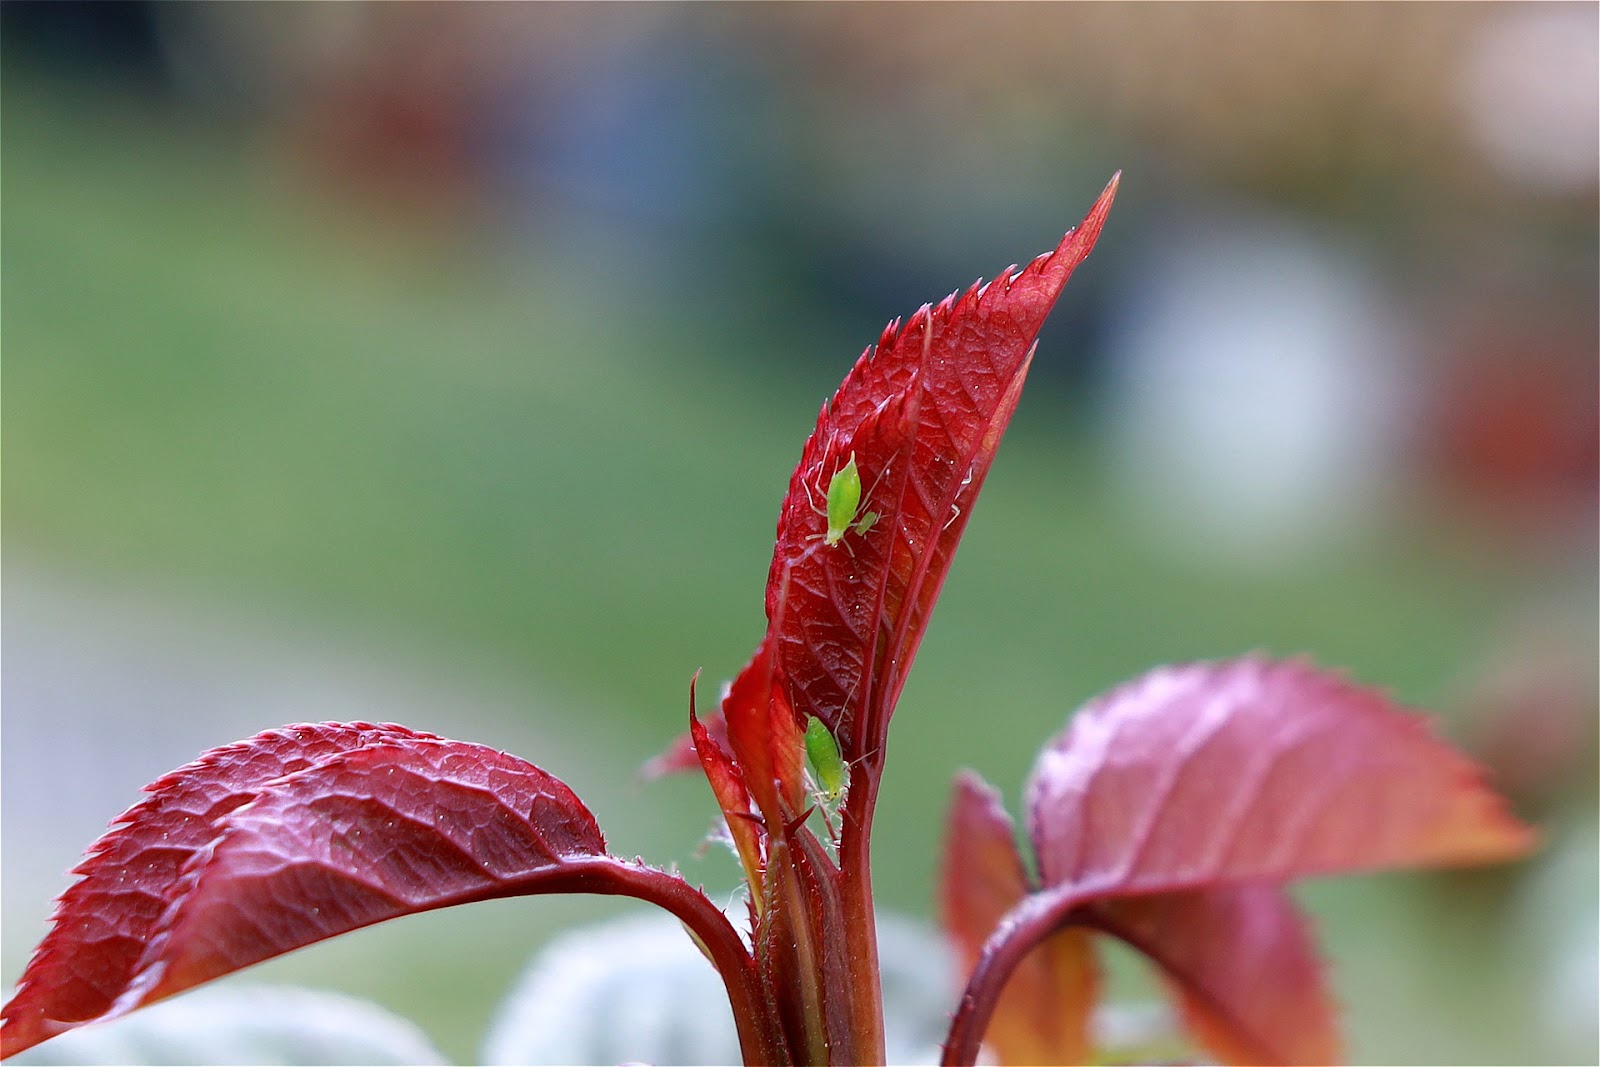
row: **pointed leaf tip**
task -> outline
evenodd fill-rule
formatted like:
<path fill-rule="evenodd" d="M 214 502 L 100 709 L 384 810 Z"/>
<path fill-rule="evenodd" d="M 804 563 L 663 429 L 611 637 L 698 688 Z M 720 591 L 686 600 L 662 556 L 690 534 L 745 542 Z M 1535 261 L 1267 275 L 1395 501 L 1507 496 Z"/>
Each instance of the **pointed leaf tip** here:
<path fill-rule="evenodd" d="M 855 365 L 821 414 L 793 475 L 782 510 L 767 591 L 768 634 L 776 680 L 797 714 L 819 716 L 838 740 L 846 761 L 865 761 L 869 775 L 885 745 L 887 725 L 966 523 L 1018 399 L 1037 335 L 1072 271 L 1091 251 L 1115 196 L 1114 178 L 1082 221 L 1050 251 L 1019 270 L 1006 270 L 990 285 L 976 285 L 893 323 Z M 829 541 L 830 519 L 821 509 L 832 478 L 854 455 L 862 488 L 857 518 L 871 512 L 875 518 Z"/>
<path fill-rule="evenodd" d="M 1086 256 L 1097 240 L 1111 209 L 1120 186 L 1122 171 L 1118 168 L 1101 192 L 1082 223 L 1074 233 L 1082 233 L 1082 238 L 1088 246 L 1082 253 Z"/>

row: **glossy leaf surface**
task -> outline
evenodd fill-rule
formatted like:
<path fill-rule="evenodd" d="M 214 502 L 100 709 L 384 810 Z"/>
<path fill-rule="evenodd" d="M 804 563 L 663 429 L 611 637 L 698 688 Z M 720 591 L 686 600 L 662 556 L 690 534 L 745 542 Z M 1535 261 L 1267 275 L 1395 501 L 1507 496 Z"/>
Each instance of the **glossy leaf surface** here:
<path fill-rule="evenodd" d="M 592 877 L 581 861 L 605 858 L 603 837 L 589 812 L 564 784 L 531 764 L 495 750 L 389 725 L 355 724 L 294 725 L 215 750 L 147 787 L 150 797 L 124 814 L 76 870 L 81 879 L 59 900 L 52 926 L 5 1009 L 4 1051 L 7 1055 L 82 1023 L 108 1018 L 299 947 L 385 919 L 477 899 L 539 891 L 541 884 Z"/>

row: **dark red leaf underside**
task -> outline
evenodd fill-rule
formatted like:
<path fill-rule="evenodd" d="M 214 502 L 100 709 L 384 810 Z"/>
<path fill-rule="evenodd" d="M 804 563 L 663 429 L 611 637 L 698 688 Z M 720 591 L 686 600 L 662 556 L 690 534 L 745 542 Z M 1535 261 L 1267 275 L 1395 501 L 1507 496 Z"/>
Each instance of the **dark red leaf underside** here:
<path fill-rule="evenodd" d="M 1159 966 L 1173 988 L 1185 1026 L 1196 1039 L 1223 1062 L 1238 1064 L 1326 1064 L 1340 1061 L 1337 1020 L 1313 936 L 1285 889 L 1272 883 L 1101 900 L 1089 906 L 1090 922 L 1146 952 Z M 1058 1059 L 1032 1061 L 1067 1063 L 1083 1061 Z"/>
<path fill-rule="evenodd" d="M 1001 1065 L 1075 1064 L 1088 1062 L 1092 1049 L 1090 1025 L 1099 994 L 1100 974 L 1090 932 L 1080 927 L 1067 927 L 1051 935 L 1024 958 L 1008 980 L 983 1039 Z M 1004 915 L 1023 900 L 1032 887 L 1016 845 L 1014 827 L 996 791 L 973 772 L 963 770 L 955 780 L 944 855 L 941 898 L 943 922 L 956 947 L 964 973 L 970 973 L 984 945 Z"/>
<path fill-rule="evenodd" d="M 794 473 L 779 519 L 775 552 L 766 589 L 773 669 L 793 708 L 827 722 L 847 759 L 872 758 L 883 746 L 887 723 L 968 517 L 1019 395 L 1037 333 L 1074 268 L 1087 256 L 1100 232 L 1117 186 L 1114 178 L 1085 219 L 1056 249 L 1024 267 L 915 313 L 905 325 L 891 323 L 876 346 L 866 351 L 822 412 Z M 858 513 L 875 512 L 879 521 L 866 532 L 851 530 L 834 546 L 821 540 L 829 521 L 822 515 L 830 479 L 855 455 L 864 492 Z"/>
<path fill-rule="evenodd" d="M 572 861 L 605 856 L 603 837 L 589 812 L 565 785 L 536 767 L 508 754 L 395 726 L 357 723 L 291 726 L 213 751 L 146 788 L 152 796 L 123 815 L 76 870 L 82 878 L 61 897 L 49 932 L 4 1010 L 3 1053 L 7 1056 L 80 1024 L 114 1016 L 216 977 L 340 933 L 393 917 L 481 898 L 532 891 Z"/>

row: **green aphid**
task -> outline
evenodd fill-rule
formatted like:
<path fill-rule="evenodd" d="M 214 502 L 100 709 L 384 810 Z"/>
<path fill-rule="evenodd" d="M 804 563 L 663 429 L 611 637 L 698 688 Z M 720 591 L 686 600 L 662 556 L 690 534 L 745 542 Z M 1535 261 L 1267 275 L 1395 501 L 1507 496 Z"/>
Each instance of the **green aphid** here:
<path fill-rule="evenodd" d="M 876 512 L 869 511 L 858 516 L 862 493 L 861 479 L 853 451 L 849 461 L 831 476 L 827 490 L 825 511 L 813 505 L 813 509 L 827 520 L 826 533 L 813 535 L 811 539 L 821 538 L 826 546 L 837 545 L 851 530 L 864 535 L 875 525 L 879 517 Z"/>
<path fill-rule="evenodd" d="M 820 798 L 829 805 L 836 804 L 848 789 L 848 767 L 842 757 L 835 738 L 820 718 L 812 717 L 808 723 L 804 740 L 810 772 Z"/>

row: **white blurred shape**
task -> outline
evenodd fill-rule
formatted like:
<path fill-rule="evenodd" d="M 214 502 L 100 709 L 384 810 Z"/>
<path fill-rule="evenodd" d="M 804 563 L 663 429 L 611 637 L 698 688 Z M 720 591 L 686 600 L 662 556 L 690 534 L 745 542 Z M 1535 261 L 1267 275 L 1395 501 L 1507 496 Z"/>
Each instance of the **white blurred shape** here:
<path fill-rule="evenodd" d="M 1595 1006 L 1600 1003 L 1600 912 L 1596 908 L 1596 871 L 1600 858 L 1600 830 L 1590 818 L 1554 830 L 1546 850 L 1536 860 L 1533 875 L 1519 902 L 1518 929 L 1524 949 L 1535 955 L 1543 1022 L 1548 1034 L 1578 1062 L 1580 1056 L 1592 1055 L 1600 1038 L 1600 1021 Z"/>
<path fill-rule="evenodd" d="M 1533 4 L 1500 6 L 1478 26 L 1478 34 L 1465 53 L 1459 75 L 1460 105 L 1470 136 L 1492 167 L 1507 179 L 1538 191 L 1561 194 L 1594 189 L 1600 169 L 1600 9 L 1592 4 Z"/>
<path fill-rule="evenodd" d="M 1404 336 L 1363 260 L 1305 227 L 1260 216 L 1240 215 L 1161 230 L 1159 247 L 1131 267 L 1132 284 L 1110 340 L 1109 440 L 1119 480 L 1158 535 L 1203 557 L 1252 565 L 1288 565 L 1312 551 L 1333 547 L 1370 524 L 1388 496 L 1403 442 L 1407 401 Z"/>
<path fill-rule="evenodd" d="M 741 1062 L 736 1031 L 722 981 L 676 920 L 665 914 L 645 913 L 575 930 L 552 941 L 534 957 L 497 1014 L 481 1051 L 485 1064 L 554 1064 L 640 1061 L 660 1064 Z M 910 920 L 880 913 L 878 924 L 888 1063 L 936 1063 L 957 993 L 954 962 L 944 942 L 932 931 Z"/>
<path fill-rule="evenodd" d="M 378 1064 L 443 1064 L 447 1061 L 417 1026 L 367 1000 L 301 988 L 238 984 L 209 987 L 168 1000 L 120 1018 L 72 1030 L 6 1061 L 10 1064 L 29 1065 L 257 1064 L 262 1065 Z"/>

